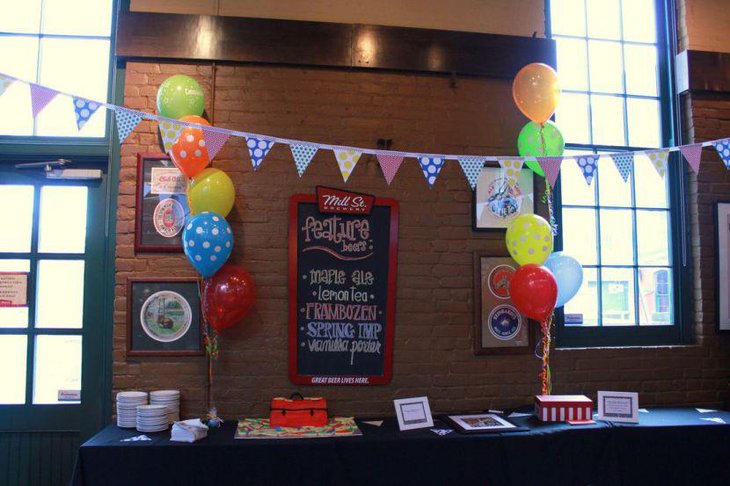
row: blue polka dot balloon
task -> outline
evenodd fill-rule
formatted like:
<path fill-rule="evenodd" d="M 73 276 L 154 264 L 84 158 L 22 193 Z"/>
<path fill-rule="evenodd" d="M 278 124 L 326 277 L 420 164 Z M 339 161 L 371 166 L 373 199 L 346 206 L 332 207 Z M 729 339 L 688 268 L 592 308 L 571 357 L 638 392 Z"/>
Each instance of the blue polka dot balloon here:
<path fill-rule="evenodd" d="M 203 277 L 208 278 L 217 272 L 227 261 L 231 253 L 233 245 L 233 236 L 230 226 L 222 216 L 213 212 L 202 212 L 192 217 L 187 223 L 183 232 L 183 244 L 184 252 L 190 262 Z"/>

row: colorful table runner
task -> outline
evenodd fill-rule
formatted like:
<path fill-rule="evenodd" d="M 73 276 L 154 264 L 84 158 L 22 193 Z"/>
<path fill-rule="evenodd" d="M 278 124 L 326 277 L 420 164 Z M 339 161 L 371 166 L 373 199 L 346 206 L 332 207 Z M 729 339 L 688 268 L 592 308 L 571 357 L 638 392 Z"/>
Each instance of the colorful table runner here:
<path fill-rule="evenodd" d="M 318 427 L 309 426 L 305 427 L 281 427 L 271 426 L 269 419 L 259 418 L 250 418 L 239 420 L 235 436 L 236 439 L 285 439 L 360 436 L 362 433 L 352 417 L 333 417 L 327 425 Z"/>

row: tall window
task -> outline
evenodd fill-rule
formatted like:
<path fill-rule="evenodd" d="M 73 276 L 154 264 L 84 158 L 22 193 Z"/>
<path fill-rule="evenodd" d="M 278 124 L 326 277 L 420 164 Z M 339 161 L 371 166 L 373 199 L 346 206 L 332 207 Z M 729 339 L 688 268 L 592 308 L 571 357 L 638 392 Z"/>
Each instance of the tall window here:
<path fill-rule="evenodd" d="M 0 72 L 22 79 L 95 100 L 106 101 L 108 96 L 112 0 L 22 0 L 18 1 L 0 0 L 4 7 L 0 16 Z M 57 97 L 34 120 L 31 111 L 29 86 L 15 82 L 0 99 L 0 136 L 85 137 L 104 137 L 106 133 L 105 109 L 100 109 L 81 130 L 77 130 L 72 102 L 66 97 Z"/>
<path fill-rule="evenodd" d="M 583 263 L 584 283 L 577 296 L 564 307 L 564 317 L 560 324 L 558 344 L 573 345 L 677 342 L 678 313 L 675 307 L 678 277 L 678 242 L 673 241 L 679 221 L 673 205 L 672 187 L 678 184 L 679 171 L 676 162 L 664 178 L 660 177 L 647 157 L 637 155 L 628 182 L 624 182 L 610 157 L 601 157 L 591 185 L 587 185 L 577 163 L 569 161 L 562 165 L 559 217 L 563 250 Z M 673 144 L 670 95 L 669 54 L 664 2 L 659 0 L 550 0 L 550 28 L 557 47 L 557 67 L 564 92 L 555 119 L 567 142 L 566 155 L 603 154 L 664 147 Z"/>

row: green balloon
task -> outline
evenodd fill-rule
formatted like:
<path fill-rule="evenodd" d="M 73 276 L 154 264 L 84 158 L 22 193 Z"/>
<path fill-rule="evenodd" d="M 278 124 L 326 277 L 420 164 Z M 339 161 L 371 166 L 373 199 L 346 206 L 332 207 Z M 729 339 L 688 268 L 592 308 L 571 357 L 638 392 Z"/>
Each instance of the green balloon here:
<path fill-rule="evenodd" d="M 204 109 L 204 94 L 202 89 L 196 80 L 190 76 L 177 74 L 168 78 L 160 85 L 157 95 L 157 107 L 158 113 L 162 116 L 174 119 L 179 119 L 185 116 L 191 115 L 202 116 Z"/>
<path fill-rule="evenodd" d="M 518 136 L 518 152 L 520 156 L 527 157 L 551 156 L 555 157 L 563 155 L 565 143 L 562 134 L 555 124 L 548 120 L 543 126 L 534 122 L 527 123 L 520 132 Z M 524 163 L 539 176 L 544 177 L 545 175 L 538 162 L 534 160 L 528 160 Z"/>

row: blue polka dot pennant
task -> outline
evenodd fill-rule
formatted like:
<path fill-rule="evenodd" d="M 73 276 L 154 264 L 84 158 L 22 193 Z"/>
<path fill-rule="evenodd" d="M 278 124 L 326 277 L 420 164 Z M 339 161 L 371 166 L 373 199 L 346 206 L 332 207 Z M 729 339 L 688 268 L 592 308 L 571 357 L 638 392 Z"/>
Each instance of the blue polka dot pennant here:
<path fill-rule="evenodd" d="M 726 169 L 730 169 L 730 138 L 726 139 L 720 140 L 714 143 L 714 147 L 725 165 Z"/>
<path fill-rule="evenodd" d="M 120 144 L 127 138 L 140 122 L 142 118 L 140 114 L 132 111 L 117 107 L 114 113 L 119 140 Z"/>
<path fill-rule="evenodd" d="M 74 96 L 72 97 L 78 130 L 81 130 L 85 124 L 89 121 L 90 117 L 97 111 L 100 106 L 99 103 Z"/>
<path fill-rule="evenodd" d="M 443 158 L 437 157 L 420 157 L 418 160 L 429 187 L 431 189 L 436 181 L 437 178 L 445 162 Z"/>
<path fill-rule="evenodd" d="M 596 173 L 597 169 L 597 163 L 600 157 L 599 155 L 589 154 L 576 157 L 576 162 L 584 177 L 587 185 L 591 185 L 593 179 Z"/>
<path fill-rule="evenodd" d="M 625 152 L 623 153 L 615 154 L 611 155 L 615 165 L 624 182 L 627 182 L 633 168 L 634 156 L 634 152 Z"/>
<path fill-rule="evenodd" d="M 295 163 L 299 176 L 301 177 L 307 168 L 318 149 L 317 146 L 300 144 L 291 144 L 290 147 Z"/>
<path fill-rule="evenodd" d="M 275 143 L 274 141 L 270 140 L 261 139 L 253 137 L 247 137 L 246 142 L 254 171 L 256 172 Z"/>
<path fill-rule="evenodd" d="M 484 164 L 485 159 L 477 157 L 460 158 L 458 161 L 467 180 L 472 190 L 475 190 L 478 179 Z"/>

